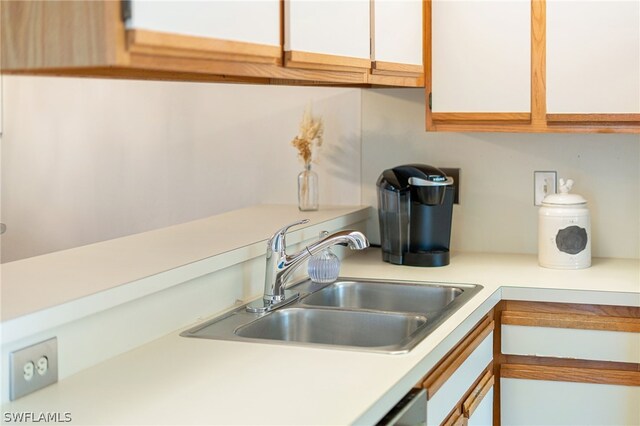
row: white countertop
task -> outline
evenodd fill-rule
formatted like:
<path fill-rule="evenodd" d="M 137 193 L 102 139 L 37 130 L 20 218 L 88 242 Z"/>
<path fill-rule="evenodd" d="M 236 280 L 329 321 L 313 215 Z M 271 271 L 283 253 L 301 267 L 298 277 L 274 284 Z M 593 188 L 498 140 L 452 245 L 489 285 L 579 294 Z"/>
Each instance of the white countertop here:
<path fill-rule="evenodd" d="M 291 244 L 314 237 L 323 229 L 340 229 L 367 218 L 370 214 L 368 206 L 326 206 L 315 212 L 301 212 L 293 205 L 258 205 L 160 229 L 7 263 L 0 265 L 2 282 L 1 297 L 2 342 L 14 341 L 28 334 L 33 334 L 165 289 L 199 276 L 226 268 L 264 254 L 265 243 L 274 231 L 286 224 L 308 218 L 310 223 L 292 229 L 287 235 L 287 241 Z"/>
<path fill-rule="evenodd" d="M 375 423 L 415 383 L 501 298 L 640 306 L 640 262 L 636 260 L 612 259 L 593 259 L 592 268 L 574 271 L 549 270 L 539 267 L 535 255 L 453 253 L 450 266 L 438 268 L 403 267 L 382 262 L 379 250 L 372 249 L 355 254 L 344 261 L 341 275 L 363 277 L 481 284 L 484 288 L 407 355 L 391 355 L 329 349 L 182 338 L 175 332 L 74 375 L 56 384 L 2 407 L 4 412 L 70 412 L 74 424 L 321 424 Z"/>

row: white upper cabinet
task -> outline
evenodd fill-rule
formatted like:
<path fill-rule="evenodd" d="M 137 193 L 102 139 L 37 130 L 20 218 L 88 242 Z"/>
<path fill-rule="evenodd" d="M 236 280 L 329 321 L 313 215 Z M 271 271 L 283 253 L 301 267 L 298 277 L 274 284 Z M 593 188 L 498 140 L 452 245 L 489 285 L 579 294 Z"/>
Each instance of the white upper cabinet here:
<path fill-rule="evenodd" d="M 423 13 L 421 0 L 376 0 L 371 3 L 372 31 L 372 60 L 376 61 L 415 65 L 422 66 L 423 62 Z"/>
<path fill-rule="evenodd" d="M 432 112 L 445 112 L 498 113 L 503 112 L 527 113 L 531 111 L 531 0 L 433 0 L 431 21 L 432 39 Z"/>
<path fill-rule="evenodd" d="M 547 113 L 584 113 L 619 114 L 640 112 L 640 0 L 611 0 L 589 1 L 547 0 Z"/>
<path fill-rule="evenodd" d="M 131 0 L 131 15 L 126 24 L 127 29 L 137 29 L 151 31 L 250 43 L 275 46 L 280 46 L 280 9 L 279 0 L 235 1 L 231 0 L 223 1 L 163 1 Z"/>
<path fill-rule="evenodd" d="M 370 60 L 370 0 L 328 1 L 324 0 L 286 0 L 285 5 L 285 21 L 284 32 L 285 36 L 284 51 L 299 52 L 337 56 Z"/>

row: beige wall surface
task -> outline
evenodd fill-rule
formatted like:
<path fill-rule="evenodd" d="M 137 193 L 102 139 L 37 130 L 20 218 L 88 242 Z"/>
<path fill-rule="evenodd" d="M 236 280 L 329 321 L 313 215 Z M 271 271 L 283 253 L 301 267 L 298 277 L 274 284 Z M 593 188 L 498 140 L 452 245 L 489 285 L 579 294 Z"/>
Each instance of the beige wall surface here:
<path fill-rule="evenodd" d="M 537 208 L 533 204 L 533 171 L 538 170 L 556 170 L 559 176 L 576 180 L 573 191 L 587 198 L 592 220 L 592 252 L 594 256 L 632 258 L 640 258 L 640 135 L 591 135 L 476 133 L 425 133 L 424 128 L 424 91 L 420 89 L 404 90 L 363 90 L 362 104 L 362 164 L 362 184 L 363 204 L 377 205 L 375 181 L 383 170 L 402 164 L 421 163 L 437 166 L 461 168 L 461 203 L 455 207 L 451 246 L 453 250 L 510 253 L 537 253 Z M 379 241 L 377 218 L 369 223 L 368 234 L 373 241 Z"/>
<path fill-rule="evenodd" d="M 305 106 L 312 101 L 314 115 L 322 116 L 325 123 L 325 141 L 314 169 L 319 173 L 321 204 L 355 205 L 360 203 L 360 119 L 361 91 L 357 89 L 256 86 L 196 83 L 4 76 L 4 136 L 2 142 L 2 222 L 7 224 L 7 231 L 2 237 L 2 261 L 5 262 L 176 224 L 256 204 L 297 202 L 297 174 L 303 169 L 290 142 L 296 134 Z"/>
<path fill-rule="evenodd" d="M 325 143 L 315 168 L 320 176 L 320 204 L 367 204 L 377 206 L 375 181 L 384 169 L 411 162 L 462 168 L 461 204 L 455 207 L 452 249 L 462 251 L 537 253 L 537 207 L 533 206 L 533 170 L 557 170 L 559 176 L 575 179 L 574 191 L 588 198 L 592 216 L 593 256 L 639 258 L 640 250 L 640 135 L 547 135 L 491 133 L 465 134 L 424 132 L 424 92 L 420 89 L 391 89 L 369 90 L 332 88 L 290 87 L 4 76 L 4 136 L 2 142 L 2 220 L 9 228 L 2 238 L 2 262 L 150 230 L 256 204 L 296 202 L 296 176 L 302 166 L 289 142 L 295 136 L 304 107 L 312 100 L 314 113 L 325 118 Z M 368 234 L 374 243 L 379 241 L 377 217 L 369 221 Z"/>

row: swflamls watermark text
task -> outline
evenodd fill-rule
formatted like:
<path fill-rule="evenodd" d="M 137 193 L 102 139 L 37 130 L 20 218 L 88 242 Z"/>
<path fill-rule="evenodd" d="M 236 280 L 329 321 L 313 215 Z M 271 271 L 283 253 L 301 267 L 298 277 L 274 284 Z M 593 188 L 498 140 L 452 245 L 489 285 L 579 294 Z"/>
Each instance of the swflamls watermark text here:
<path fill-rule="evenodd" d="M 72 417 L 70 412 L 3 412 L 3 419 L 4 423 L 24 423 L 28 422 L 32 423 L 36 423 L 40 422 L 45 423 L 67 423 L 72 421 Z"/>

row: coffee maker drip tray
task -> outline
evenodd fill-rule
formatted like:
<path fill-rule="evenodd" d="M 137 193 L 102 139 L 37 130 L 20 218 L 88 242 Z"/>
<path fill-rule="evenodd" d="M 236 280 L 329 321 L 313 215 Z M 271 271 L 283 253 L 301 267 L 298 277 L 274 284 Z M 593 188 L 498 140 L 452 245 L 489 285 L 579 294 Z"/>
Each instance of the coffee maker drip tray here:
<path fill-rule="evenodd" d="M 448 265 L 450 260 L 449 249 L 444 249 L 437 250 L 437 249 L 428 251 L 408 252 L 404 253 L 404 258 L 402 264 L 412 266 L 422 266 L 435 267 Z"/>

